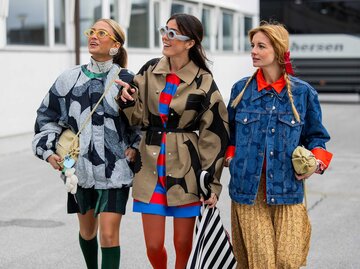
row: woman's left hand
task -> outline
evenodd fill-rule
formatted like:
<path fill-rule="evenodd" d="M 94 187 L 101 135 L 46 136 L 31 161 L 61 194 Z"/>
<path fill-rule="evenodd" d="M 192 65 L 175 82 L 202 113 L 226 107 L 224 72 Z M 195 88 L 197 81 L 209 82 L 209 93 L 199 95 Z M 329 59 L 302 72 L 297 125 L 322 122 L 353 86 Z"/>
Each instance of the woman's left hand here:
<path fill-rule="evenodd" d="M 204 199 L 202 196 L 200 199 L 201 202 L 205 204 L 209 205 L 209 208 L 212 208 L 216 206 L 218 199 L 217 200 L 217 195 L 215 193 L 211 193 L 211 195 L 209 199 L 204 201 Z"/>
<path fill-rule="evenodd" d="M 136 150 L 133 148 L 130 147 L 125 150 L 125 155 L 127 159 L 131 162 L 134 162 L 135 160 L 136 154 Z"/>
<path fill-rule="evenodd" d="M 295 175 L 296 179 L 300 180 L 304 180 L 309 178 L 312 174 L 316 173 L 321 174 L 323 170 L 321 167 L 321 163 L 322 163 L 321 161 L 317 160 L 317 169 L 313 172 L 309 174 L 305 175 L 300 175 L 295 173 Z"/>
<path fill-rule="evenodd" d="M 295 176 L 297 180 L 304 180 L 309 178 L 312 174 L 310 175 L 300 175 L 295 173 Z"/>

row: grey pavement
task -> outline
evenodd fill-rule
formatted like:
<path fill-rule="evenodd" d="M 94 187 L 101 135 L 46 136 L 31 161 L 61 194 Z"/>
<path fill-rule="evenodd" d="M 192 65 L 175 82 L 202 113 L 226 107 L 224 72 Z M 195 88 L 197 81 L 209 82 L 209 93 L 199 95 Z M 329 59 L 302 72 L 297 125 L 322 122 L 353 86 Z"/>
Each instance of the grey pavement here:
<path fill-rule="evenodd" d="M 66 215 L 66 195 L 64 187 L 57 174 L 48 164 L 35 158 L 31 150 L 32 133 L 19 136 L 0 138 L 0 268 L 12 269 L 23 268 L 50 268 L 54 269 L 71 268 L 85 268 L 78 242 L 78 227 L 76 215 Z M 328 100 L 321 97 L 324 122 L 333 138 L 327 148 L 334 153 L 334 158 L 326 174 L 313 176 L 308 182 L 308 208 L 312 226 L 312 236 L 307 268 L 315 269 L 342 268 L 360 268 L 360 177 L 360 102 L 350 102 L 359 97 L 341 99 L 341 96 L 334 96 Z M 140 215 L 131 212 L 132 201 L 128 201 L 127 212 L 121 223 L 121 268 L 151 268 L 146 257 Z M 225 226 L 230 232 L 230 200 L 226 190 L 230 174 L 226 168 L 222 178 L 224 189 L 218 205 Z M 174 268 L 174 254 L 172 244 L 172 222 L 170 218 L 167 222 L 166 241 L 169 258 L 169 268 Z M 337 104 L 333 101 L 344 101 Z"/>

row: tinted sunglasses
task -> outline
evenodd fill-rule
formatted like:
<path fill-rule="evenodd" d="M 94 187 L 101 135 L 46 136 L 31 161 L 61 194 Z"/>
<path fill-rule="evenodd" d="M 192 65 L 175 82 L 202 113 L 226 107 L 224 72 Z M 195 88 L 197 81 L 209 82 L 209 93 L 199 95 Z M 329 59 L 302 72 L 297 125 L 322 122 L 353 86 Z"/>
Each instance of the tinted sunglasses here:
<path fill-rule="evenodd" d="M 91 36 L 96 35 L 97 38 L 102 39 L 106 37 L 107 36 L 113 40 L 113 41 L 118 42 L 115 37 L 110 34 L 105 30 L 99 29 L 101 30 L 87 29 L 84 33 L 88 38 L 93 37 Z"/>
<path fill-rule="evenodd" d="M 167 35 L 167 36 L 170 40 L 177 39 L 182 41 L 186 41 L 191 39 L 190 37 L 182 35 L 177 34 L 176 31 L 171 29 L 169 30 L 167 26 L 164 26 L 159 28 L 159 31 L 162 37 L 163 36 Z"/>

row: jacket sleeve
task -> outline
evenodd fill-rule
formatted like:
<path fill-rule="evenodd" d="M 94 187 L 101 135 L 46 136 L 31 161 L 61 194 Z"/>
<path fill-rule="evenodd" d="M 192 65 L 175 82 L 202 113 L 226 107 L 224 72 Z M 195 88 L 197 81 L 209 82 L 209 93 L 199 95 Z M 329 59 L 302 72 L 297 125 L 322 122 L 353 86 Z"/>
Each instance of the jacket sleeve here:
<path fill-rule="evenodd" d="M 307 100 L 307 106 L 304 121 L 304 126 L 301 135 L 301 142 L 307 149 L 311 150 L 317 147 L 321 148 L 326 149 L 325 143 L 330 140 L 330 136 L 324 126 L 322 122 L 322 113 L 320 105 L 316 91 L 311 87 Z"/>
<path fill-rule="evenodd" d="M 34 129 L 35 133 L 32 143 L 32 146 L 34 154 L 41 159 L 46 160 L 51 155 L 55 152 L 56 141 L 58 140 L 59 135 L 62 131 L 62 126 L 59 125 L 59 120 L 64 116 L 61 108 L 62 106 L 62 98 L 57 95 L 56 86 L 56 82 L 54 84 L 46 95 L 37 111 L 37 115 Z"/>
<path fill-rule="evenodd" d="M 147 62 L 139 71 L 135 76 L 133 80 L 133 84 L 130 84 L 137 90 L 132 96 L 134 99 L 134 101 L 130 101 L 124 102 L 119 98 L 117 98 L 120 109 L 122 110 L 124 115 L 127 119 L 129 124 L 132 126 L 136 125 L 141 126 L 143 125 L 144 108 L 144 104 L 143 102 L 145 99 L 147 88 L 147 84 L 148 77 L 147 77 L 153 68 L 159 60 L 159 58 L 155 58 Z"/>
<path fill-rule="evenodd" d="M 322 113 L 316 90 L 309 85 L 309 92 L 307 100 L 307 105 L 306 112 L 304 120 L 304 126 L 301 135 L 301 142 L 304 147 L 318 154 L 314 155 L 319 159 L 328 167 L 329 164 L 332 157 L 332 154 L 326 150 L 326 142 L 330 141 L 330 136 L 322 122 Z"/>
<path fill-rule="evenodd" d="M 120 115 L 123 121 L 124 119 L 126 126 L 125 134 L 124 132 L 125 140 L 129 147 L 138 148 L 141 138 L 141 132 L 140 127 L 136 126 L 130 126 L 130 125 L 123 111 L 120 111 Z M 125 82 L 131 85 L 131 87 L 135 87 L 134 80 L 134 73 L 127 69 L 123 68 L 122 68 L 119 75 L 119 78 Z M 118 104 L 122 103 L 120 102 L 117 97 Z"/>
<path fill-rule="evenodd" d="M 214 81 L 213 81 L 206 98 L 209 104 L 208 109 L 204 112 L 200 121 L 198 146 L 202 169 L 207 171 L 211 175 L 210 184 L 211 192 L 216 194 L 219 197 L 222 187 L 220 181 L 223 165 L 225 152 L 228 145 L 229 138 L 228 115 L 223 99 Z"/>
<path fill-rule="evenodd" d="M 231 93 L 229 102 L 227 108 L 228 114 L 229 130 L 230 136 L 229 145 L 226 151 L 226 155 L 225 158 L 230 158 L 234 157 L 235 153 L 235 147 L 236 143 L 235 138 L 235 131 L 236 133 L 235 126 L 235 116 L 236 112 L 235 108 L 233 108 L 231 104 L 236 97 L 238 93 L 238 91 L 236 89 L 235 85 L 234 85 L 231 90 Z"/>

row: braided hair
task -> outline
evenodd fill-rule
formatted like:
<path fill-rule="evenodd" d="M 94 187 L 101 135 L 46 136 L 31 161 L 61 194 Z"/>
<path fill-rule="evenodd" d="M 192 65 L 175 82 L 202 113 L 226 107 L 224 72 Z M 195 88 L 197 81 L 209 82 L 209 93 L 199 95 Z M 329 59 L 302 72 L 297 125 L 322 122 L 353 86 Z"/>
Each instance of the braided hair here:
<path fill-rule="evenodd" d="M 278 63 L 282 69 L 284 78 L 286 82 L 287 92 L 291 105 L 294 116 L 296 121 L 300 122 L 300 117 L 298 112 L 295 106 L 292 93 L 292 88 L 290 78 L 285 67 L 286 63 L 284 57 L 285 59 L 285 55 L 289 50 L 289 34 L 284 25 L 276 22 L 272 22 L 262 21 L 259 26 L 250 30 L 248 35 L 251 42 L 256 33 L 261 32 L 266 35 L 269 39 L 274 50 L 275 54 L 275 58 Z M 255 78 L 258 71 L 258 69 L 248 80 L 242 90 L 238 95 L 233 101 L 231 105 L 233 107 L 237 106 L 241 100 L 243 95 L 251 80 Z"/>

